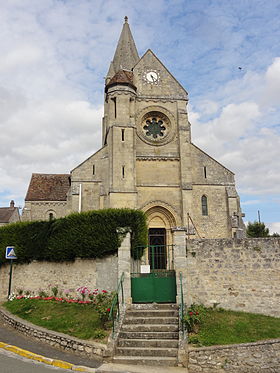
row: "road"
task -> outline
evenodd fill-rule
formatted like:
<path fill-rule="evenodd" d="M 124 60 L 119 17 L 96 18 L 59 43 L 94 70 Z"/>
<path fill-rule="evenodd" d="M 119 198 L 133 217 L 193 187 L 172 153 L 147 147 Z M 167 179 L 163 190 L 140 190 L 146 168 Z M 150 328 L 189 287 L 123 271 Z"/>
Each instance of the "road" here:
<path fill-rule="evenodd" d="M 40 363 L 35 362 L 31 360 L 21 357 L 8 351 L 0 350 L 0 372 L 3 373 L 57 373 L 61 372 L 62 373 L 71 372 L 71 370 L 67 370 L 53 367 Z"/>
<path fill-rule="evenodd" d="M 21 348 L 46 357 L 65 361 L 71 363 L 75 365 L 80 365 L 95 368 L 101 366 L 101 361 L 94 359 L 90 359 L 87 357 L 72 353 L 59 350 L 47 344 L 38 341 L 26 336 L 7 326 L 0 323 L 0 342 L 4 342 Z M 0 373 L 4 373 L 1 369 L 1 363 L 0 366 Z"/>

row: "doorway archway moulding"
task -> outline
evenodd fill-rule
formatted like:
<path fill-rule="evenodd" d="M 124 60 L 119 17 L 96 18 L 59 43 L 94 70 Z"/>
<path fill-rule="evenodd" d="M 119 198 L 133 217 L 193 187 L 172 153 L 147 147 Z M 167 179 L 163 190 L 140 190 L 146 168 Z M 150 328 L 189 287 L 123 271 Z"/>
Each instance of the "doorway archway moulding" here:
<path fill-rule="evenodd" d="M 148 221 L 150 216 L 157 213 L 165 218 L 168 222 L 168 224 L 170 228 L 174 228 L 180 226 L 181 220 L 180 216 L 176 210 L 170 205 L 165 202 L 160 200 L 155 200 L 157 201 L 152 201 L 139 208 L 147 215 Z"/>

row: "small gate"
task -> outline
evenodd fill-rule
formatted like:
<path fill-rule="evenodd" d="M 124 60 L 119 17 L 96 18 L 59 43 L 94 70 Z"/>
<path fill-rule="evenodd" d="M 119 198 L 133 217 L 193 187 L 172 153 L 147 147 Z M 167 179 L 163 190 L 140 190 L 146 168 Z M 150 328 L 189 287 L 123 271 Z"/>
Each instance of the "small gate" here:
<path fill-rule="evenodd" d="M 131 286 L 132 298 L 133 303 L 149 303 L 153 302 L 162 303 L 176 303 L 176 279 L 173 262 L 173 245 L 149 245 L 151 246 L 137 248 L 134 252 L 134 257 L 132 261 Z"/>

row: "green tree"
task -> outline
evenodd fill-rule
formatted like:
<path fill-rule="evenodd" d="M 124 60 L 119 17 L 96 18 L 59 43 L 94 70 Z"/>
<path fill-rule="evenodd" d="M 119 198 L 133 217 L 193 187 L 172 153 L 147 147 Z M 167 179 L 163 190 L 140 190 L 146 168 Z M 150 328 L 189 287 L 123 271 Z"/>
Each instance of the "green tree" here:
<path fill-rule="evenodd" d="M 254 238 L 261 237 L 269 237 L 269 228 L 267 228 L 263 222 L 260 222 L 254 221 L 254 223 L 248 222 L 248 223 L 246 231 L 248 237 L 256 237 Z"/>

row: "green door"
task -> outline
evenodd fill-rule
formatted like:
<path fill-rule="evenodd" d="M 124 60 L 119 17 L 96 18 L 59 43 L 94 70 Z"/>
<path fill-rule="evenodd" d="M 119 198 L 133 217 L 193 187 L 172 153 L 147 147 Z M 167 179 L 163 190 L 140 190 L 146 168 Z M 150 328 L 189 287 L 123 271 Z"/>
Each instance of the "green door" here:
<path fill-rule="evenodd" d="M 131 285 L 132 299 L 133 303 L 148 303 L 152 302 L 163 303 L 176 303 L 176 277 L 175 272 L 173 269 L 173 246 L 166 246 L 166 232 L 164 228 L 151 228 L 149 231 L 149 246 L 146 248 L 138 248 L 141 250 L 141 254 L 137 255 L 138 259 L 134 263 L 134 267 L 131 276 Z M 143 273 L 143 264 L 147 268 L 146 264 L 148 264 L 148 273 Z"/>
<path fill-rule="evenodd" d="M 176 280 L 175 271 L 169 270 L 171 271 L 165 271 L 160 271 L 147 274 L 132 274 L 131 279 L 131 283 L 132 299 L 133 303 L 150 303 L 154 302 L 159 303 L 176 303 Z"/>

